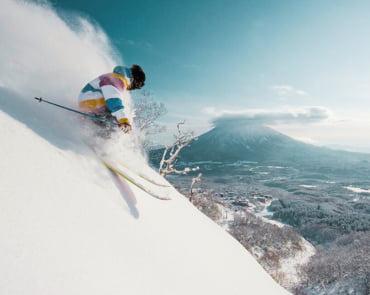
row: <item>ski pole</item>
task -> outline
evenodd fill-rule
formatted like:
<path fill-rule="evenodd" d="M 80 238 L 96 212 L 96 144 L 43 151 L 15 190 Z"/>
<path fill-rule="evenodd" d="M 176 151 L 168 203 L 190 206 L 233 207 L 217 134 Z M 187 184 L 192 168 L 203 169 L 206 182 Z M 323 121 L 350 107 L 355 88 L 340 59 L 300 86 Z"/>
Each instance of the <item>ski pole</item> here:
<path fill-rule="evenodd" d="M 64 109 L 68 111 L 76 113 L 84 116 L 89 118 L 93 120 L 104 122 L 108 122 L 106 119 L 99 117 L 98 115 L 90 114 L 76 110 L 72 108 L 67 107 L 56 103 L 51 102 L 40 97 L 34 97 L 39 103 L 44 102 L 51 105 Z M 109 121 L 110 124 L 117 125 L 119 124 L 113 121 Z"/>

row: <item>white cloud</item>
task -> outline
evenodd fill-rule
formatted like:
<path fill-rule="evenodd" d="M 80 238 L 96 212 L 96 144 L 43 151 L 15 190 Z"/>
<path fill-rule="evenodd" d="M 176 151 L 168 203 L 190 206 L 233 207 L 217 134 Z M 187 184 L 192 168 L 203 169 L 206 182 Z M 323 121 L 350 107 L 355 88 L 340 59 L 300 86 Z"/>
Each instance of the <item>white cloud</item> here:
<path fill-rule="evenodd" d="M 289 123 L 291 122 L 304 124 L 321 122 L 330 118 L 331 117 L 331 113 L 327 108 L 316 106 L 295 109 L 271 110 L 261 109 L 251 109 L 234 111 L 228 110 L 224 110 L 218 111 L 214 108 L 209 108 L 205 109 L 206 113 L 214 117 L 212 121 L 215 125 L 222 123 L 222 124 L 229 123 L 249 123 L 268 124 Z"/>
<path fill-rule="evenodd" d="M 299 141 L 314 145 L 318 145 L 320 144 L 316 141 L 318 140 L 315 140 L 309 137 L 301 136 L 293 136 L 293 138 Z"/>
<path fill-rule="evenodd" d="M 308 92 L 307 94 L 305 91 L 298 89 L 297 89 L 290 85 L 274 85 L 276 86 L 272 86 L 272 88 L 279 97 L 289 98 L 290 97 L 297 97 L 308 96 Z"/>

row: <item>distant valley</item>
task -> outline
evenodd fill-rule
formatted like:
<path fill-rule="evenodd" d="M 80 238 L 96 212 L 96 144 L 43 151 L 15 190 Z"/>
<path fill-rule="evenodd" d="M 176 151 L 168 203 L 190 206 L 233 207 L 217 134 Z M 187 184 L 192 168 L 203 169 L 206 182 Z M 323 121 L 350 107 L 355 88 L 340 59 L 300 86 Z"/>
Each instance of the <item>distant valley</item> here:
<path fill-rule="evenodd" d="M 263 207 L 262 199 L 267 197 L 274 199 L 268 209 L 274 219 L 279 220 L 296 228 L 306 238 L 314 244 L 329 243 L 344 234 L 354 231 L 366 231 L 370 229 L 370 154 L 349 152 L 329 149 L 308 144 L 295 140 L 266 126 L 251 124 L 242 125 L 232 123 L 219 126 L 202 135 L 188 147 L 184 148 L 177 164 L 183 167 L 199 167 L 199 172 L 203 173 L 203 187 L 215 191 L 220 197 L 231 203 L 248 206 L 253 206 L 257 211 Z M 190 184 L 191 176 L 173 176 L 169 178 L 181 188 L 185 188 Z M 157 166 L 162 152 L 161 148 L 151 152 L 151 162 Z"/>

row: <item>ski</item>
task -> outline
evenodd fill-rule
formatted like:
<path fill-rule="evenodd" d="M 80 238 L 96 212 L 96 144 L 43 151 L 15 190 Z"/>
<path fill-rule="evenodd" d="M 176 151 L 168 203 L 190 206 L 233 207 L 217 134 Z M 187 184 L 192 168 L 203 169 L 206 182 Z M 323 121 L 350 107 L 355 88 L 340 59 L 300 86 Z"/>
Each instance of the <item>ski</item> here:
<path fill-rule="evenodd" d="M 119 160 L 119 165 L 123 168 L 130 171 L 130 173 L 134 174 L 139 177 L 148 182 L 154 185 L 161 187 L 167 187 L 167 188 L 171 187 L 171 185 L 158 183 L 158 182 L 154 180 L 139 172 L 133 171 L 131 169 L 127 168 L 127 166 L 120 161 Z M 96 149 L 90 145 L 91 144 L 86 143 L 100 159 L 101 159 L 101 157 Z"/>
<path fill-rule="evenodd" d="M 121 167 L 125 169 L 128 171 L 123 171 L 123 170 L 115 167 L 109 163 L 105 160 L 104 159 L 94 147 L 87 143 L 86 143 L 95 154 L 100 160 L 110 171 L 123 178 L 123 179 L 139 188 L 153 197 L 162 200 L 171 200 L 171 198 L 169 198 L 163 197 L 153 192 L 140 183 L 133 178 L 135 177 L 130 176 L 129 173 L 133 174 L 136 176 L 140 177 L 148 182 L 161 187 L 170 187 L 170 186 L 159 184 L 155 182 L 150 181 L 150 179 L 131 171 L 122 164 L 120 162 L 120 165 L 124 167 Z"/>
<path fill-rule="evenodd" d="M 124 179 L 128 182 L 134 185 L 153 197 L 162 200 L 171 200 L 170 198 L 164 197 L 161 196 L 153 192 L 140 183 L 136 181 L 133 177 L 122 171 L 122 170 L 115 167 L 110 164 L 102 159 L 101 158 L 102 163 L 111 171 Z"/>
<path fill-rule="evenodd" d="M 171 187 L 170 185 L 166 184 L 159 183 L 143 174 L 139 172 L 133 171 L 128 168 L 121 162 L 119 162 L 119 165 L 123 167 L 125 169 L 130 170 L 130 172 L 138 176 L 144 180 L 154 185 L 162 187 Z"/>

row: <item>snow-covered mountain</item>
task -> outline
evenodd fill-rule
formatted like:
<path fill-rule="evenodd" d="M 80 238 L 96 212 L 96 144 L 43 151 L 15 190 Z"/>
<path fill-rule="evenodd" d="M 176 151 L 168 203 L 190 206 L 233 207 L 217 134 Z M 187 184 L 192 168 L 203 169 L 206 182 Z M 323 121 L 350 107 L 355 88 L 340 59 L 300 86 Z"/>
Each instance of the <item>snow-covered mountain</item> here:
<path fill-rule="evenodd" d="M 50 135 L 41 136 L 48 129 L 35 131 L 1 111 L 0 114 L 1 137 L 0 202 L 0 294 L 9 294 L 190 294 L 287 294 L 285 290 L 275 283 L 245 249 L 222 229 L 194 208 L 186 199 L 172 188 L 166 188 L 166 194 L 172 197 L 172 201 L 162 201 L 153 198 L 134 186 L 110 174 L 88 149 L 81 145 L 76 148 L 69 144 L 67 148 L 50 140 Z M 148 167 L 139 168 L 153 178 L 162 179 Z M 139 156 L 130 163 L 142 163 Z"/>
<path fill-rule="evenodd" d="M 181 159 L 186 162 L 208 161 L 223 162 L 248 161 L 267 162 L 271 162 L 287 164 L 303 164 L 322 163 L 326 165 L 337 164 L 339 158 L 341 162 L 358 162 L 370 160 L 370 155 L 331 150 L 331 149 L 316 146 L 301 142 L 287 136 L 269 127 L 261 125 L 243 122 L 231 122 L 221 125 L 217 125 L 209 131 L 199 136 L 199 138 L 181 152 Z"/>

